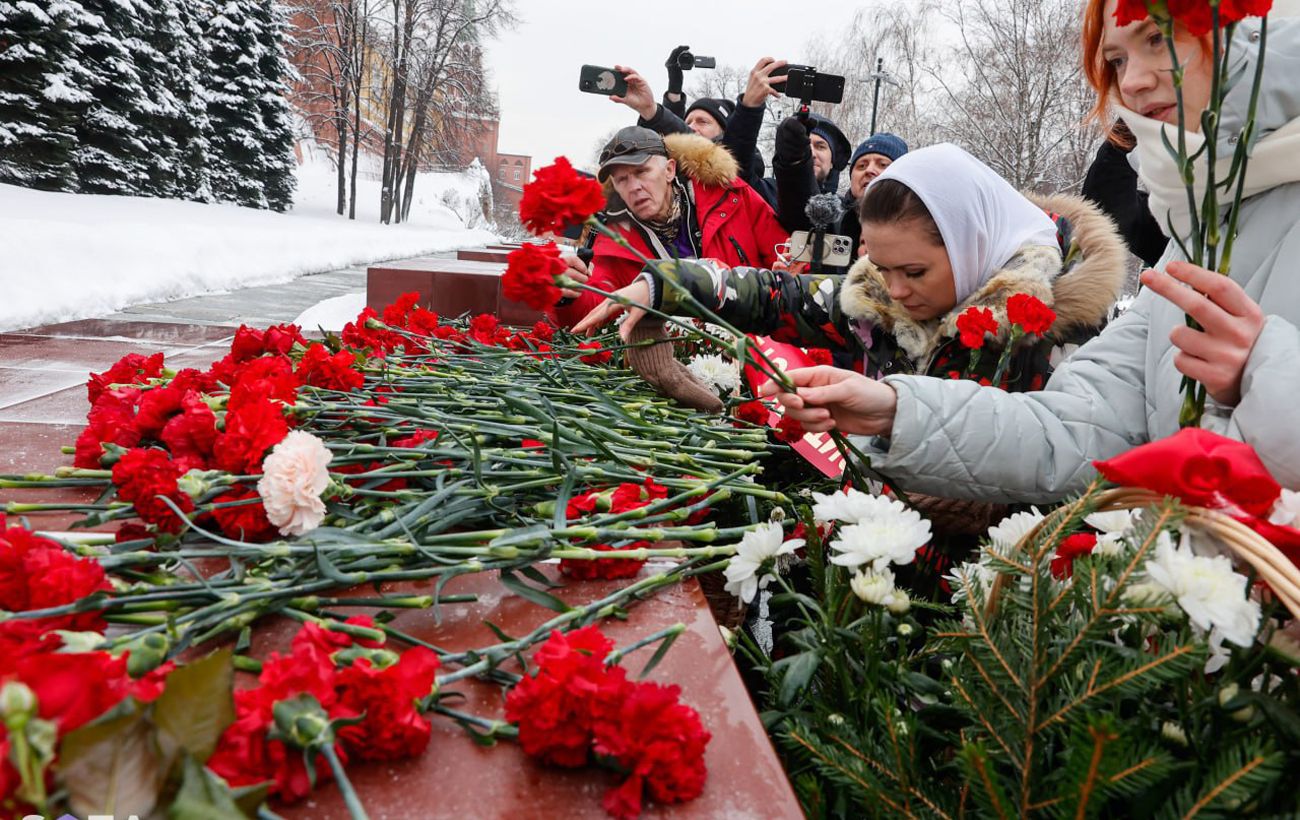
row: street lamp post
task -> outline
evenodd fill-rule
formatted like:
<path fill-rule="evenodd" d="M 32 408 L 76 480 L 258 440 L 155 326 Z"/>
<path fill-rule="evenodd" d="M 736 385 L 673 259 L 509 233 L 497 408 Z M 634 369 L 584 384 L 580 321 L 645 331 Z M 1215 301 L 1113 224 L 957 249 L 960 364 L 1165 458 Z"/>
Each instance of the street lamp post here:
<path fill-rule="evenodd" d="M 899 84 L 891 75 L 884 71 L 883 66 L 883 58 L 878 58 L 877 61 L 876 71 L 866 79 L 874 81 L 873 98 L 871 118 L 871 125 L 869 135 L 877 133 L 877 112 L 880 87 L 882 82 L 887 82 L 898 87 Z"/>

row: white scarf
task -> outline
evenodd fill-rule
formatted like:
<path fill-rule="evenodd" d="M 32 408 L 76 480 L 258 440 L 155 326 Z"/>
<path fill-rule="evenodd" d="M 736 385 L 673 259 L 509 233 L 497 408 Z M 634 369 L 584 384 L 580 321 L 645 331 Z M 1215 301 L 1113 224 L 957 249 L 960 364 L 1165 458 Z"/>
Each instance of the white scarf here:
<path fill-rule="evenodd" d="M 890 165 L 871 185 L 883 179 L 895 179 L 915 192 L 932 216 L 944 241 L 953 272 L 958 306 L 978 290 L 1025 245 L 1058 246 L 1056 226 L 1050 218 L 990 168 L 953 143 L 941 143 L 909 152 Z"/>
<path fill-rule="evenodd" d="M 1161 132 L 1162 128 L 1172 145 L 1177 146 L 1178 127 L 1143 116 L 1116 105 L 1116 111 L 1135 135 L 1138 173 L 1149 193 L 1149 209 L 1167 236 L 1172 225 L 1178 236 L 1186 240 L 1190 233 L 1191 221 L 1187 194 L 1176 165 L 1163 143 Z M 1280 124 L 1257 141 L 1250 155 L 1243 188 L 1243 199 L 1283 184 L 1300 181 L 1300 117 Z M 1249 69 L 1228 96 L 1249 95 L 1253 78 L 1254 55 L 1257 45 L 1250 41 L 1251 32 L 1258 30 L 1258 20 L 1248 20 L 1238 25 L 1232 48 L 1239 58 L 1249 48 Z M 1217 169 L 1220 180 L 1229 167 L 1236 144 L 1231 140 L 1243 123 L 1229 121 L 1226 116 L 1220 131 Z M 1273 20 L 1294 15 L 1298 3 L 1279 0 L 1270 14 L 1269 55 L 1279 45 Z M 1196 208 L 1200 208 L 1206 185 L 1207 156 L 1203 154 L 1193 162 Z M 1264 82 L 1295 82 L 1294 77 L 1283 77 L 1279 64 L 1265 60 Z M 1188 131 L 1185 136 L 1188 154 L 1194 154 L 1204 143 L 1203 135 Z M 1235 183 L 1232 189 L 1218 192 L 1219 212 L 1222 216 L 1235 195 Z M 1257 128 L 1267 128 L 1268 123 L 1257 123 Z"/>

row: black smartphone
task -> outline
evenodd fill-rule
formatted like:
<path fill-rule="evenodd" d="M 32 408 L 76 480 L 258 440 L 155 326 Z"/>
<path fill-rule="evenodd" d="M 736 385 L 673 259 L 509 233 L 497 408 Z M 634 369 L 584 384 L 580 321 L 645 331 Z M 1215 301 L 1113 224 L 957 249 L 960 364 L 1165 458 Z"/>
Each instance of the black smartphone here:
<path fill-rule="evenodd" d="M 787 76 L 790 72 L 809 71 L 816 71 L 813 67 L 804 65 L 794 64 L 788 64 L 780 69 L 776 69 L 771 73 L 781 76 Z M 786 94 L 787 81 L 783 79 L 779 81 L 772 81 L 770 84 L 772 88 L 782 94 Z"/>
<path fill-rule="evenodd" d="M 580 73 L 579 90 L 583 92 L 608 96 L 625 96 L 627 92 L 626 74 L 611 68 L 589 65 L 582 65 Z"/>
<path fill-rule="evenodd" d="M 809 102 L 822 102 L 836 104 L 842 103 L 845 79 L 843 76 L 818 72 L 815 68 L 799 65 L 786 66 L 786 81 L 779 83 L 772 83 L 773 87 L 789 98 Z"/>

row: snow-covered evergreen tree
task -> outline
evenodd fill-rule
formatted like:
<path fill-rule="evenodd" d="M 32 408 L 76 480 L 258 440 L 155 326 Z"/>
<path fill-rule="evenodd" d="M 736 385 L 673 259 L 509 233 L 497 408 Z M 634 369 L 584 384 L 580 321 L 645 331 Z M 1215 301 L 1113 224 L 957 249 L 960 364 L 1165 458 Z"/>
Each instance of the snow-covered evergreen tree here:
<path fill-rule="evenodd" d="M 47 190 L 73 191 L 78 183 L 72 159 L 77 142 L 73 125 L 78 109 L 91 102 L 88 92 L 79 86 L 76 51 L 69 27 L 84 14 L 75 0 L 40 3 L 0 0 L 0 182 Z"/>
<path fill-rule="evenodd" d="M 203 26 L 212 9 L 207 0 L 160 0 L 152 5 L 148 40 L 152 54 L 166 55 L 160 70 L 162 80 L 158 101 L 161 107 L 157 122 L 172 144 L 172 196 L 206 202 L 213 197 L 209 176 L 210 144 L 212 129 L 208 116 L 202 73 L 208 68 Z"/>
<path fill-rule="evenodd" d="M 76 123 L 77 141 L 74 162 L 81 192 L 89 193 L 133 195 L 149 191 L 148 158 L 149 97 L 141 82 L 132 47 L 137 43 L 140 29 L 135 6 L 130 0 L 79 0 L 86 11 L 72 30 L 80 57 L 81 84 L 93 99 Z"/>
<path fill-rule="evenodd" d="M 296 180 L 294 173 L 297 163 L 294 151 L 293 115 L 287 96 L 296 72 L 286 55 L 285 40 L 288 24 L 286 11 L 276 0 L 255 0 L 256 10 L 251 14 L 257 21 L 262 46 L 258 72 L 262 87 L 258 99 L 265 131 L 261 154 L 261 177 L 268 206 L 278 211 L 287 210 L 292 204 Z"/>
<path fill-rule="evenodd" d="M 216 0 L 205 31 L 208 47 L 206 81 L 207 113 L 213 129 L 211 176 L 212 189 L 216 200 L 263 208 L 268 207 L 262 176 L 262 154 L 266 132 L 259 101 L 263 89 L 259 71 L 263 48 L 257 19 L 248 12 L 260 0 Z"/>

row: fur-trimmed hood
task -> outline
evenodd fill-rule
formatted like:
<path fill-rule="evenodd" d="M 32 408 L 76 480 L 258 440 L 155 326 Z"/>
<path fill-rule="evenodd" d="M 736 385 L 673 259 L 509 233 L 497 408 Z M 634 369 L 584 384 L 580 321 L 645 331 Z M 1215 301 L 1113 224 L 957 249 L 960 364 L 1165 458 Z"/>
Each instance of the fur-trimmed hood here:
<path fill-rule="evenodd" d="M 733 186 L 738 178 L 739 166 L 737 161 L 725 147 L 706 138 L 692 133 L 666 134 L 664 141 L 669 158 L 676 161 L 678 179 L 687 179 L 704 186 L 725 188 Z M 626 206 L 615 192 L 611 183 L 607 180 L 604 184 L 607 200 L 606 214 L 619 215 L 626 211 Z"/>
<path fill-rule="evenodd" d="M 1044 197 L 1026 193 L 1026 197 L 1048 213 L 1065 217 L 1071 229 L 1071 244 L 1065 261 L 1058 249 L 1041 246 L 1024 246 L 977 291 L 942 317 L 922 322 L 913 320 L 902 306 L 894 302 L 880 273 L 865 256 L 852 267 L 841 290 L 840 303 L 845 314 L 862 323 L 880 326 L 896 338 L 900 347 L 915 363 L 925 362 L 944 340 L 957 336 L 956 319 L 966 308 L 977 307 L 990 309 L 999 324 L 998 339 L 1005 340 L 1009 331 L 1006 319 L 1006 301 L 1012 294 L 1025 293 L 1036 297 L 1054 309 L 1058 318 L 1052 329 L 1053 335 L 1062 335 L 1069 329 L 1101 325 L 1120 293 L 1125 278 L 1127 253 L 1113 222 L 1094 205 L 1077 196 L 1062 194 Z"/>

